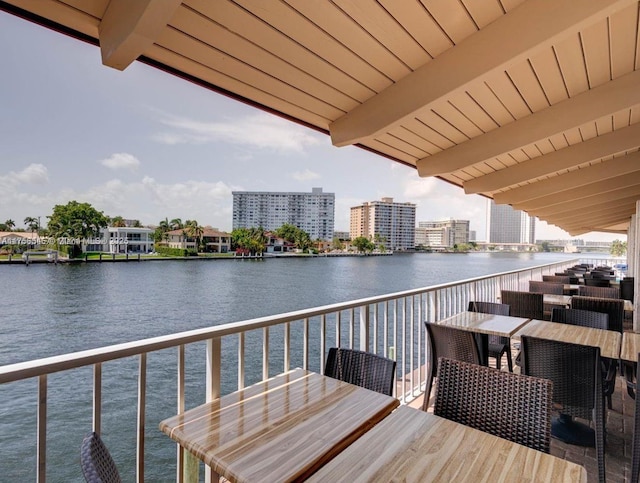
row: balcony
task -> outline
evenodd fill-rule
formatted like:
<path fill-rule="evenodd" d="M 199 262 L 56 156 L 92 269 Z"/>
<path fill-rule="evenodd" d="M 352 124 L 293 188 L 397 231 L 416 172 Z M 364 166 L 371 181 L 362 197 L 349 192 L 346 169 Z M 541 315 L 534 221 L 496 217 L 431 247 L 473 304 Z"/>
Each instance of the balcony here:
<path fill-rule="evenodd" d="M 79 478 L 78 449 L 72 444 L 60 449 L 48 430 L 53 427 L 66 427 L 69 442 L 78 440 L 91 429 L 104 433 L 125 481 L 151 481 L 159 478 L 180 480 L 186 463 L 180 452 L 161 453 L 173 443 L 156 429 L 161 419 L 298 366 L 323 373 L 325 356 L 329 347 L 339 345 L 358 348 L 396 359 L 398 366 L 396 396 L 402 404 L 419 406 L 424 395 L 425 377 L 424 320 L 438 320 L 464 310 L 470 300 L 495 300 L 501 290 L 526 290 L 529 279 L 541 280 L 543 275 L 553 274 L 579 262 L 573 259 L 531 268 L 335 304 L 168 335 L 0 367 L 0 389 L 11 397 L 13 387 L 20 386 L 20 397 L 24 399 L 26 390 L 37 405 L 16 404 L 16 415 L 3 413 L 3 417 L 31 417 L 38 422 L 33 434 L 24 435 L 35 453 L 33 466 L 24 466 L 25 480 L 57 481 L 62 467 L 73 478 Z M 607 422 L 607 470 L 610 481 L 623 481 L 630 473 L 630 441 L 633 424 L 633 405 L 620 379 Z M 48 401 L 68 392 L 70 373 L 77 374 L 84 398 L 78 413 L 68 411 L 62 415 L 49 409 Z M 553 441 L 552 454 L 582 464 L 591 475 L 597 474 L 593 450 L 567 445 Z M 112 422 L 117 419 L 130 421 L 121 434 L 114 434 Z M 114 392 L 108 387 L 114 377 L 126 388 Z M 581 259 L 580 263 L 600 263 L 596 260 Z M 86 421 L 83 427 L 76 419 Z"/>

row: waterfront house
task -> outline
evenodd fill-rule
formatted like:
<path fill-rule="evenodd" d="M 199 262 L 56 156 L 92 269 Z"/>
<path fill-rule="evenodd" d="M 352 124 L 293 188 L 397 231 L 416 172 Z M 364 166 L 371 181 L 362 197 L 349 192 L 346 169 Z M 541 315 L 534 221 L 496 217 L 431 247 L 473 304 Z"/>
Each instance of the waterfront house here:
<path fill-rule="evenodd" d="M 202 236 L 202 243 L 204 247 L 204 251 L 208 253 L 228 253 L 231 249 L 231 234 L 219 230 L 215 228 L 207 227 L 203 227 Z M 171 248 L 198 250 L 199 240 L 195 237 L 189 235 L 186 229 L 175 229 L 167 232 L 167 245 Z"/>
<path fill-rule="evenodd" d="M 101 229 L 101 251 L 111 253 L 131 253 L 140 254 L 149 253 L 154 251 L 154 230 L 148 228 L 124 226 L 118 227 L 111 226 Z"/>

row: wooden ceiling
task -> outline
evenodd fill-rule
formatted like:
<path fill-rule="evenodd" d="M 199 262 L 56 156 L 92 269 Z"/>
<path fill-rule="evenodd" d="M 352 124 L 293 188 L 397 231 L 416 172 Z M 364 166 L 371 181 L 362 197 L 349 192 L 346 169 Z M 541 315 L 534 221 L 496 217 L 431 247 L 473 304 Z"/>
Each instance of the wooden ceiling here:
<path fill-rule="evenodd" d="M 331 135 L 334 146 L 356 145 L 415 168 L 420 177 L 436 176 L 461 187 L 467 193 L 478 193 L 527 212 L 576 235 L 592 231 L 626 233 L 640 195 L 640 59 L 638 0 L 184 0 L 0 0 L 0 9 L 99 46 L 104 65 L 123 70 L 136 59 Z"/>

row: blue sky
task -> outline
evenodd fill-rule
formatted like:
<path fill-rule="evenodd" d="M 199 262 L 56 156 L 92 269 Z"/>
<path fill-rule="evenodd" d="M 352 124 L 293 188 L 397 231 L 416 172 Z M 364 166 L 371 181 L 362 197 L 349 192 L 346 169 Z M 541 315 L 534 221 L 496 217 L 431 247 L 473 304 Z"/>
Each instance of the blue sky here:
<path fill-rule="evenodd" d="M 336 195 L 335 229 L 349 230 L 349 207 L 384 197 L 417 204 L 417 222 L 450 218 L 469 219 L 479 241 L 486 238 L 486 198 L 464 194 L 462 190 L 434 178 L 420 178 L 415 170 L 353 147 L 333 148 L 328 137 L 136 62 L 122 72 L 101 65 L 99 49 L 0 12 L 0 63 L 3 73 L 0 77 L 0 189 L 0 221 L 12 218 L 20 228 L 25 217 L 40 216 L 43 224 L 55 204 L 64 204 L 73 199 L 89 203 L 110 216 L 138 219 L 144 224 L 156 224 L 164 218 L 196 219 L 200 224 L 231 231 L 232 190 L 309 192 L 316 186 Z M 567 233 L 538 221 L 535 238 L 570 238 Z M 591 234 L 581 237 L 593 240 L 613 240 L 621 235 Z"/>

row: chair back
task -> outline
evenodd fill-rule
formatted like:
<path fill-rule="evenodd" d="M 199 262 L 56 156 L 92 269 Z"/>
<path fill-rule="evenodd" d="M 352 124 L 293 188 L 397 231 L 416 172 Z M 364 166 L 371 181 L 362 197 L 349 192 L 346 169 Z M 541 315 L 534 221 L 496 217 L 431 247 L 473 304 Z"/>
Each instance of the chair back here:
<path fill-rule="evenodd" d="M 438 364 L 438 379 L 434 409 L 434 414 L 543 452 L 549 453 L 551 423 L 552 391 L 552 383 L 548 380 L 507 372 L 441 357 Z"/>
<path fill-rule="evenodd" d="M 634 278 L 626 277 L 620 281 L 620 295 L 622 299 L 633 301 L 634 297 Z"/>
<path fill-rule="evenodd" d="M 636 389 L 634 419 L 634 426 L 632 440 L 631 472 L 630 479 L 630 483 L 638 483 L 640 475 L 640 397 Z M 640 362 L 640 352 L 636 361 Z"/>
<path fill-rule="evenodd" d="M 475 312 L 491 314 L 500 315 L 510 315 L 510 306 L 506 304 L 501 303 L 487 302 L 482 301 L 480 302 L 474 301 L 470 301 L 468 305 L 468 311 Z"/>
<path fill-rule="evenodd" d="M 624 306 L 624 300 L 620 299 L 613 299 L 592 297 L 576 296 L 571 297 L 571 308 L 575 309 L 599 312 L 608 314 L 609 318 L 609 329 L 623 333 Z"/>
<path fill-rule="evenodd" d="M 547 294 L 555 294 L 562 295 L 564 292 L 564 284 L 540 281 L 535 281 L 531 280 L 529 283 L 529 292 Z"/>
<path fill-rule="evenodd" d="M 605 313 L 583 310 L 554 307 L 552 310 L 551 321 L 556 322 L 587 327 L 596 328 L 604 330 L 608 330 L 609 326 L 609 316 Z"/>
<path fill-rule="evenodd" d="M 516 317 L 522 317 L 543 320 L 544 312 L 543 293 L 537 293 L 513 291 L 501 290 L 501 303 L 506 304 L 510 306 L 510 315 Z"/>
<path fill-rule="evenodd" d="M 330 348 L 327 358 L 325 370 L 325 375 L 346 382 L 363 387 L 367 389 L 391 396 L 393 391 L 396 369 L 396 361 L 371 353 L 354 349 Z"/>
<path fill-rule="evenodd" d="M 114 461 L 111 456 L 106 446 L 100 437 L 96 432 L 91 432 L 84 437 L 81 446 L 81 466 L 84 477 L 87 483 L 121 483 L 121 479 Z"/>
<path fill-rule="evenodd" d="M 599 481 L 605 481 L 604 436 L 604 396 L 602 382 L 600 352 L 600 348 L 526 336 L 522 336 L 523 374 L 550 380 L 553 384 L 553 403 L 561 406 L 560 412 L 566 415 L 575 416 L 593 421 L 595 428 L 595 443 L 597 456 Z"/>
<path fill-rule="evenodd" d="M 589 277 L 589 278 L 585 277 L 585 285 L 587 286 L 598 287 L 610 287 L 610 281 L 607 279 Z"/>
<path fill-rule="evenodd" d="M 559 283 L 564 284 L 570 284 L 571 282 L 571 277 L 568 275 L 543 275 L 543 282 Z"/>
<path fill-rule="evenodd" d="M 580 286 L 579 289 L 578 295 L 583 296 L 605 298 L 620 299 L 620 292 L 619 288 L 615 287 L 607 287 L 593 286 L 588 285 L 584 286 Z"/>

